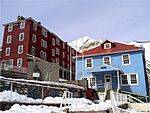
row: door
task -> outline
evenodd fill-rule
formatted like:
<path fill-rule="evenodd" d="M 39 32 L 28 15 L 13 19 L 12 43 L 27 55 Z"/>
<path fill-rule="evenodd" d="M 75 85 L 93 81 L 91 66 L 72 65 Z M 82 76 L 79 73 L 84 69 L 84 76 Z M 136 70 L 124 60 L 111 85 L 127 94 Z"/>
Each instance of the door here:
<path fill-rule="evenodd" d="M 104 76 L 106 88 L 109 90 L 112 89 L 112 81 L 111 74 L 107 74 Z"/>

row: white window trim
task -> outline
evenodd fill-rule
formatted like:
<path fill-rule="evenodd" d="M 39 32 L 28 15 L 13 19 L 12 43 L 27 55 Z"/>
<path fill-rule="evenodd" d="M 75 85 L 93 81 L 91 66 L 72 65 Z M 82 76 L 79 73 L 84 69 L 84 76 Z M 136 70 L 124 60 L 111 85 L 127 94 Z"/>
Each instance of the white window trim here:
<path fill-rule="evenodd" d="M 131 61 L 130 54 L 126 54 L 122 54 L 122 65 L 130 65 L 131 63 Z M 129 64 L 124 64 L 124 62 L 123 55 L 128 55 L 129 57 Z"/>
<path fill-rule="evenodd" d="M 19 41 L 23 41 L 24 39 L 24 33 L 21 33 L 19 35 Z M 20 38 L 22 34 L 23 34 L 23 39 L 21 40 Z"/>
<path fill-rule="evenodd" d="M 125 73 L 124 74 L 120 74 L 121 82 L 121 86 L 129 86 L 130 84 L 129 79 L 129 75 Z M 128 84 L 122 84 L 122 75 L 127 75 L 127 78 Z"/>
<path fill-rule="evenodd" d="M 96 88 L 97 84 L 96 83 L 96 77 L 94 76 L 90 76 L 89 79 L 90 79 L 90 83 L 92 83 L 92 78 L 95 78 L 95 86 L 92 86 L 92 88 Z"/>
<path fill-rule="evenodd" d="M 10 35 L 8 36 L 7 37 L 6 43 L 9 44 L 10 44 L 12 40 L 12 36 Z M 10 38 L 10 42 L 9 43 L 8 38 Z"/>
<path fill-rule="evenodd" d="M 22 54 L 23 52 L 23 45 L 19 45 L 18 48 L 18 54 Z M 22 47 L 22 52 L 19 52 L 19 48 Z"/>
<path fill-rule="evenodd" d="M 105 43 L 104 45 L 104 49 L 109 49 L 111 48 L 111 43 Z M 109 48 L 107 48 L 106 44 L 107 45 L 109 45 Z"/>
<path fill-rule="evenodd" d="M 37 23 L 35 21 L 33 24 L 33 30 L 36 31 L 37 31 Z M 35 26 L 35 27 L 34 28 L 34 26 Z"/>
<path fill-rule="evenodd" d="M 19 67 L 22 67 L 23 59 L 22 58 L 18 58 L 17 61 L 17 66 Z M 19 60 L 21 60 L 21 65 L 19 66 L 18 65 Z"/>
<path fill-rule="evenodd" d="M 10 50 L 11 52 L 10 47 L 7 47 L 5 50 L 5 56 L 10 56 Z M 9 49 L 9 54 L 6 54 L 7 52 L 6 53 L 7 49 Z"/>
<path fill-rule="evenodd" d="M 32 42 L 35 43 L 36 43 L 36 35 L 34 34 L 32 34 Z M 35 40 L 33 40 L 33 37 L 35 37 Z"/>
<path fill-rule="evenodd" d="M 110 67 L 111 65 L 111 56 L 103 56 L 103 64 L 106 64 L 104 62 L 104 58 L 107 57 L 109 57 Z M 108 65 L 108 64 L 107 63 L 107 65 Z"/>
<path fill-rule="evenodd" d="M 31 54 L 34 55 L 35 55 L 36 52 L 36 49 L 33 45 L 31 48 Z M 32 48 L 34 48 L 35 52 L 35 53 L 32 53 Z"/>
<path fill-rule="evenodd" d="M 85 61 L 85 65 L 86 69 L 90 69 L 93 68 L 93 58 L 86 58 Z M 90 59 L 91 59 L 91 64 L 92 62 L 91 66 L 92 65 L 91 67 L 87 67 L 87 60 Z"/>
<path fill-rule="evenodd" d="M 128 80 L 131 82 L 129 82 L 131 86 L 136 85 L 138 85 L 138 74 L 136 73 L 130 73 L 129 76 L 130 79 Z M 131 74 L 135 74 L 136 75 L 137 83 L 136 84 L 132 84 L 131 81 Z"/>
<path fill-rule="evenodd" d="M 24 20 L 20 22 L 20 29 L 24 29 L 25 27 L 25 20 Z M 23 22 L 23 27 L 22 25 Z"/>
<path fill-rule="evenodd" d="M 13 25 L 11 23 L 8 27 L 8 32 L 11 32 L 13 29 Z M 10 28 L 11 28 L 11 29 L 10 30 Z"/>

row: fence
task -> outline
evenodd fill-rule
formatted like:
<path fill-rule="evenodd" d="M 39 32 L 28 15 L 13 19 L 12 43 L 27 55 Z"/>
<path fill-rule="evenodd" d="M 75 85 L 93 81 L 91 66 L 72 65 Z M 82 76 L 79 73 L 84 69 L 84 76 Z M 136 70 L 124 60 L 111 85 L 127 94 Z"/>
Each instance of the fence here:
<path fill-rule="evenodd" d="M 3 64 L 1 62 L 0 67 L 1 70 L 10 71 L 22 73 L 27 73 L 28 70 L 26 69 L 28 68 L 15 66 Z"/>

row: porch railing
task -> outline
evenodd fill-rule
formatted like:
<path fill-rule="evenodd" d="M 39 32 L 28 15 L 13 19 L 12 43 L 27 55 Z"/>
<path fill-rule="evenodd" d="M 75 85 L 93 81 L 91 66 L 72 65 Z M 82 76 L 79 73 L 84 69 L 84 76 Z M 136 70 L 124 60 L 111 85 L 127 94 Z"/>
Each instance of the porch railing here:
<path fill-rule="evenodd" d="M 0 66 L 0 70 L 10 71 L 22 73 L 27 73 L 28 69 L 24 67 L 21 67 L 9 65 L 3 64 L 1 62 Z"/>

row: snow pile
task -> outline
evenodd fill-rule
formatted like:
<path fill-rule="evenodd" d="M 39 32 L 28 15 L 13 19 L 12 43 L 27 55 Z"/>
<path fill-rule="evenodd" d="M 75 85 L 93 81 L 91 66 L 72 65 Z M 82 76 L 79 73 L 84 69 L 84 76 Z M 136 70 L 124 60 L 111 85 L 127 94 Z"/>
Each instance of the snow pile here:
<path fill-rule="evenodd" d="M 9 91 L 2 91 L 4 92 L 0 92 L 0 102 L 16 102 L 29 103 L 39 103 L 42 101 L 40 99 L 36 99 L 36 100 L 32 98 L 29 98 L 24 95 L 21 95 L 15 92 Z"/>
<path fill-rule="evenodd" d="M 51 107 L 50 105 L 50 107 L 42 105 L 38 106 L 28 106 L 15 104 L 15 105 L 12 106 L 10 110 L 2 111 L 0 111 L 0 113 L 58 113 L 60 109 L 57 107 Z M 66 113 L 64 112 L 63 112 L 61 113 Z"/>
<path fill-rule="evenodd" d="M 96 104 L 92 103 L 91 105 L 87 104 L 79 103 L 75 103 L 71 105 L 69 110 L 72 111 L 99 111 L 106 110 L 110 108 L 111 108 L 111 102 L 112 101 L 108 100 L 105 102 L 101 102 L 98 104 Z"/>
<path fill-rule="evenodd" d="M 43 102 L 46 103 L 57 103 L 57 104 L 62 102 L 68 104 L 73 104 L 77 103 L 86 104 L 92 104 L 92 101 L 89 100 L 84 98 L 68 98 L 64 100 L 62 100 L 62 97 L 46 97 Z"/>

